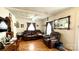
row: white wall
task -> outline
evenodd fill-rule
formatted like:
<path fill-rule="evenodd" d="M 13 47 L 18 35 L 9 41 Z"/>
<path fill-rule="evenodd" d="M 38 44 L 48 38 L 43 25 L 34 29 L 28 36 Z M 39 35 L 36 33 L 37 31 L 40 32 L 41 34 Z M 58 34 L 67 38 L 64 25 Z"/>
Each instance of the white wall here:
<path fill-rule="evenodd" d="M 19 27 L 20 26 L 18 29 L 17 27 L 17 32 L 22 32 L 27 29 L 27 22 L 32 22 L 32 20 L 28 19 L 23 19 L 19 18 L 21 19 L 17 18 L 17 20 L 19 23 Z M 44 20 L 37 20 L 35 21 L 36 25 L 36 29 L 43 31 L 44 27 L 43 29 Z M 21 28 L 20 24 L 21 25 L 22 24 L 24 24 L 24 28 Z M 38 25 L 38 26 L 37 27 L 37 25 Z"/>
<path fill-rule="evenodd" d="M 44 26 L 45 28 L 44 24 L 45 26 L 45 20 L 43 19 L 36 21 L 36 23 L 38 26 L 36 28 L 42 31 L 43 33 L 44 31 Z"/>
<path fill-rule="evenodd" d="M 76 17 L 75 30 L 75 44 L 74 47 L 75 45 L 75 50 L 78 50 L 79 52 L 79 8 L 76 8 Z"/>

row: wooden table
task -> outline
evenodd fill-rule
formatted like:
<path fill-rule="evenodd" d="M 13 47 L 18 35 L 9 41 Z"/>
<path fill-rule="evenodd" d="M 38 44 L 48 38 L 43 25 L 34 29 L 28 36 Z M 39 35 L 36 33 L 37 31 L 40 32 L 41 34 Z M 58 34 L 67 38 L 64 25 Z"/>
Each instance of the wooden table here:
<path fill-rule="evenodd" d="M 19 41 L 21 40 L 16 39 L 18 40 L 15 40 L 9 44 L 4 46 L 6 47 L 5 48 L 1 50 L 4 51 L 17 51 L 17 50 L 19 46 Z"/>

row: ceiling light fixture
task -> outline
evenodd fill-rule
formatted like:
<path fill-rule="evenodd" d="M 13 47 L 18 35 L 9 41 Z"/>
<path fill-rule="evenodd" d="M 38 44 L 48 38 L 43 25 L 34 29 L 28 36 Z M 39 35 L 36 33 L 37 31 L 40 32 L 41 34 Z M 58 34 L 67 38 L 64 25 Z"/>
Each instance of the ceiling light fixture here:
<path fill-rule="evenodd" d="M 32 19 L 33 23 L 34 22 L 38 19 L 38 16 L 33 16 Z"/>

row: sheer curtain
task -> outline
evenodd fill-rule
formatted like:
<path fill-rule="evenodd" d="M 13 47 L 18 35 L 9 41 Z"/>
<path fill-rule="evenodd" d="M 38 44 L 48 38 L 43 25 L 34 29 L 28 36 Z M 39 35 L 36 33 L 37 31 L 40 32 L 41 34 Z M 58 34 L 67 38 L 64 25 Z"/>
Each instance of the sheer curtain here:
<path fill-rule="evenodd" d="M 48 24 L 47 22 L 47 27 L 46 34 L 49 35 L 50 35 L 52 31 L 52 27 L 50 21 Z"/>
<path fill-rule="evenodd" d="M 28 30 L 32 31 L 36 30 L 35 29 L 34 23 L 30 23 L 28 27 Z"/>

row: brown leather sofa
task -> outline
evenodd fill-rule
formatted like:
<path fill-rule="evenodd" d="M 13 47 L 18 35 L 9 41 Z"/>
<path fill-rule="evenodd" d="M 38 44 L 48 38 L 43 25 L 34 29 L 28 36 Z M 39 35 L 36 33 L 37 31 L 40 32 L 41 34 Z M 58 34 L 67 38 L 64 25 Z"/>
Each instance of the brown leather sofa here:
<path fill-rule="evenodd" d="M 48 48 L 54 48 L 56 43 L 60 41 L 61 34 L 58 32 L 53 32 L 49 35 L 44 36 L 44 37 L 43 41 Z"/>
<path fill-rule="evenodd" d="M 41 31 L 39 30 L 31 31 L 27 31 L 27 30 L 23 32 L 23 39 L 26 40 L 30 40 L 39 39 L 43 37 L 43 35 Z"/>

